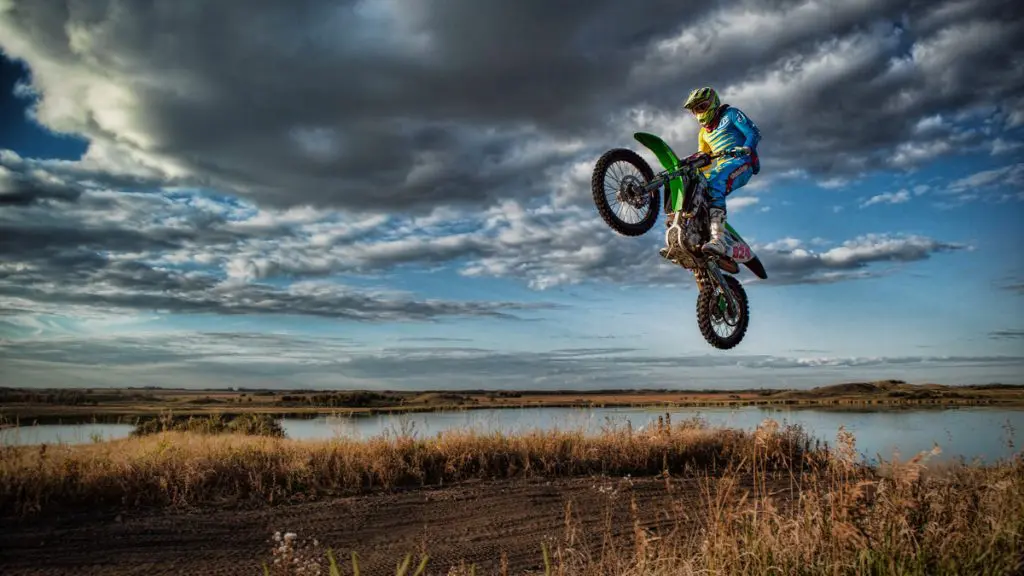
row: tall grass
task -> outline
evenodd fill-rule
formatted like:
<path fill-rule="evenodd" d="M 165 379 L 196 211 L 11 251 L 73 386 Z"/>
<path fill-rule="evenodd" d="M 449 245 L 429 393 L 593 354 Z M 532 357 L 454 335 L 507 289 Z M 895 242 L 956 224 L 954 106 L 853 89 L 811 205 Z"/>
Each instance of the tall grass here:
<path fill-rule="evenodd" d="M 303 501 L 390 487 L 449 483 L 471 478 L 505 478 L 526 475 L 652 475 L 666 472 L 700 478 L 700 506 L 675 507 L 676 525 L 657 533 L 644 529 L 635 504 L 632 539 L 614 539 L 609 528 L 587 530 L 567 508 L 563 535 L 551 542 L 537 542 L 539 573 L 563 576 L 618 574 L 629 576 L 814 574 L 1003 575 L 1024 573 L 1024 459 L 1021 455 L 986 466 L 956 463 L 935 467 L 928 464 L 934 452 L 920 454 L 905 462 L 890 458 L 877 467 L 864 466 L 857 457 L 854 437 L 841 429 L 835 450 L 815 448 L 799 426 L 783 427 L 769 420 L 753 432 L 711 429 L 698 420 L 674 424 L 666 420 L 640 434 L 628 426 L 589 436 L 581 431 L 540 431 L 512 436 L 464 432 L 419 438 L 409 434 L 387 435 L 369 440 L 295 441 L 276 437 L 167 431 L 96 444 L 0 447 L 0 514 L 30 514 L 82 506 L 131 506 L 261 505 Z M 284 535 L 265 562 L 267 574 L 302 574 L 358 574 L 358 554 L 334 552 L 326 542 L 296 549 L 297 537 Z M 432 566 L 426 557 L 393 560 L 400 573 L 472 574 L 473 566 Z M 788 491 L 773 493 L 779 477 L 790 478 Z M 507 564 L 499 564 L 498 573 L 507 574 Z"/>
<path fill-rule="evenodd" d="M 634 500 L 633 538 L 616 541 L 608 528 L 588 534 L 574 518 L 567 504 L 563 536 L 553 542 L 537 542 L 540 570 L 525 573 L 565 576 L 602 575 L 644 576 L 751 575 L 905 575 L 909 576 L 968 575 L 988 576 L 1024 574 L 1024 459 L 1021 455 L 986 466 L 956 463 L 930 468 L 926 462 L 939 451 L 918 454 L 905 463 L 893 458 L 877 469 L 857 465 L 853 436 L 841 429 L 838 449 L 821 458 L 803 458 L 804 470 L 794 471 L 794 493 L 772 494 L 762 480 L 771 475 L 773 444 L 779 439 L 769 423 L 752 438 L 758 449 L 747 455 L 758 459 L 745 470 L 755 474 L 754 492 L 738 489 L 738 467 L 718 477 L 702 472 L 701 506 L 688 508 L 688 514 L 698 514 L 699 529 L 677 514 L 674 527 L 656 534 L 642 528 Z M 291 546 L 297 535 L 291 534 L 287 543 L 277 545 L 265 573 L 276 575 L 298 574 L 293 564 L 272 561 L 285 557 L 302 557 L 303 574 L 360 574 L 355 552 L 348 572 L 331 549 L 303 547 L 297 554 Z M 456 576 L 490 573 L 510 574 L 506 562 L 496 559 L 497 573 L 465 565 L 429 566 L 429 573 Z M 407 557 L 396 573 L 407 573 L 411 557 Z M 424 555 L 420 568 L 427 569 L 428 557 Z"/>
<path fill-rule="evenodd" d="M 715 430 L 696 420 L 673 425 L 667 421 L 651 432 L 635 433 L 628 425 L 591 436 L 579 431 L 540 431 L 512 436 L 497 433 L 455 432 L 424 438 L 407 435 L 385 435 L 369 440 L 298 441 L 279 438 L 230 434 L 211 435 L 167 431 L 91 445 L 19 446 L 0 448 L 0 513 L 30 513 L 72 506 L 181 506 L 299 502 L 381 488 L 445 484 L 471 478 L 493 479 L 527 475 L 561 476 L 595 474 L 656 474 L 668 469 L 675 473 L 749 468 L 756 463 L 770 467 L 799 467 L 811 444 L 801 428 L 794 426 L 773 433 L 772 450 L 757 454 L 759 435 L 741 430 Z"/>

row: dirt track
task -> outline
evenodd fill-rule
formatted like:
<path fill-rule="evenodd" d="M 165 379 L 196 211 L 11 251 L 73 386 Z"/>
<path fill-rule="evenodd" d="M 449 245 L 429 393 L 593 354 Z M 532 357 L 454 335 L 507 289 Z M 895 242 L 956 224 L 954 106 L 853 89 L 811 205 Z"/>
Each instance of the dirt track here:
<path fill-rule="evenodd" d="M 702 497 L 698 481 L 673 479 L 668 491 L 664 480 L 634 479 L 631 485 L 619 478 L 544 479 L 463 483 L 452 487 L 421 489 L 254 510 L 206 510 L 198 512 L 138 514 L 95 513 L 25 521 L 0 519 L 0 573 L 7 575 L 112 574 L 261 575 L 260 562 L 271 559 L 268 539 L 275 530 L 297 532 L 300 538 L 318 538 L 322 546 L 331 546 L 339 558 L 349 558 L 353 548 L 360 554 L 362 575 L 394 574 L 394 564 L 410 551 L 417 557 L 425 540 L 431 558 L 428 573 L 443 574 L 461 559 L 478 564 L 479 573 L 491 573 L 504 550 L 514 573 L 542 567 L 541 542 L 546 537 L 562 537 L 565 529 L 565 504 L 571 499 L 573 515 L 586 527 L 579 532 L 591 535 L 590 549 L 598 550 L 608 511 L 612 513 L 611 532 L 631 539 L 633 527 L 629 495 L 635 496 L 643 527 L 671 529 L 681 515 L 695 517 Z M 614 497 L 608 494 L 614 487 L 620 490 Z"/>

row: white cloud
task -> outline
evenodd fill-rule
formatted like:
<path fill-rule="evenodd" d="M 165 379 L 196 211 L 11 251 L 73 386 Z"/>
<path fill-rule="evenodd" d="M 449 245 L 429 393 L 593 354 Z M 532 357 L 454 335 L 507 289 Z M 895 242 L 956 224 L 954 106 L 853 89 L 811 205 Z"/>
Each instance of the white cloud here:
<path fill-rule="evenodd" d="M 774 243 L 752 246 L 761 258 L 769 275 L 767 283 L 784 284 L 813 284 L 832 283 L 874 277 L 892 272 L 873 268 L 873 264 L 888 263 L 906 263 L 928 259 L 934 254 L 938 253 L 973 249 L 967 244 L 943 242 L 929 238 L 913 235 L 879 234 L 867 234 L 847 241 L 823 251 L 817 251 L 805 246 L 802 241 L 790 238 Z"/>
<path fill-rule="evenodd" d="M 998 168 L 980 171 L 954 181 L 947 186 L 946 192 L 961 195 L 992 187 L 1002 187 L 1011 188 L 1024 186 L 1024 163 L 1018 163 Z"/>
<path fill-rule="evenodd" d="M 930 141 L 905 142 L 897 146 L 895 152 L 889 161 L 897 167 L 910 167 L 933 159 L 953 150 L 952 144 L 946 140 L 934 140 Z"/>
<path fill-rule="evenodd" d="M 1021 148 L 1024 144 L 1018 141 L 1013 141 L 1005 140 L 1002 138 L 997 138 L 992 141 L 991 148 L 991 154 L 996 155 L 1005 154 Z"/>
<path fill-rule="evenodd" d="M 849 183 L 848 179 L 840 177 L 835 177 L 823 180 L 822 180 L 817 183 L 820 187 L 828 189 L 836 189 L 841 188 L 845 186 Z"/>
<path fill-rule="evenodd" d="M 932 132 L 948 126 L 944 120 L 941 114 L 935 114 L 935 115 L 923 118 L 916 123 L 914 130 L 918 133 L 923 133 Z"/>
<path fill-rule="evenodd" d="M 897 192 L 888 192 L 872 196 L 861 204 L 861 209 L 876 204 L 896 204 L 905 203 L 909 201 L 911 197 L 910 193 L 907 189 L 902 189 Z"/>
<path fill-rule="evenodd" d="M 761 202 L 759 198 L 755 196 L 741 196 L 735 198 L 729 197 L 727 200 L 727 209 L 733 212 L 737 212 Z"/>

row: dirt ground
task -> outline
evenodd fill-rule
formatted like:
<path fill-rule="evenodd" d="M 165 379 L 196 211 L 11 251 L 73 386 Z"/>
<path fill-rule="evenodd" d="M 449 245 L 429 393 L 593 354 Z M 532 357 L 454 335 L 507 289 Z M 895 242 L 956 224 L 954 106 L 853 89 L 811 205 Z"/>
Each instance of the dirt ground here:
<path fill-rule="evenodd" d="M 443 574 L 461 559 L 478 564 L 478 574 L 495 573 L 502 552 L 506 553 L 513 573 L 542 568 L 541 542 L 547 537 L 559 538 L 565 534 L 566 503 L 572 501 L 571 512 L 591 541 L 583 544 L 597 552 L 610 517 L 610 532 L 629 540 L 634 530 L 629 498 L 634 495 L 643 527 L 654 530 L 671 530 L 681 520 L 688 529 L 695 528 L 703 494 L 698 480 L 672 479 L 667 488 L 664 480 L 650 479 L 601 478 L 529 479 L 464 483 L 448 487 L 419 489 L 252 510 L 204 510 L 189 512 L 83 513 L 26 520 L 0 519 L 0 574 L 9 575 L 211 575 L 262 575 L 260 562 L 272 559 L 269 540 L 274 531 L 293 531 L 333 548 L 338 559 L 348 559 L 352 550 L 359 552 L 362 575 L 394 574 L 395 564 L 410 551 L 417 557 L 425 542 L 430 555 L 429 574 Z M 352 574 L 347 560 L 342 573 Z"/>

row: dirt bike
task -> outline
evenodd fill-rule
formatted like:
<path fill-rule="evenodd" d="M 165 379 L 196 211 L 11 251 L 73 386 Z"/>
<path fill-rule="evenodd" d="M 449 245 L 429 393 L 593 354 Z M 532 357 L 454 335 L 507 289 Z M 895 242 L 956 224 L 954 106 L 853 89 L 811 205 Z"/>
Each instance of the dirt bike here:
<path fill-rule="evenodd" d="M 666 188 L 663 207 L 666 215 L 666 246 L 659 251 L 663 257 L 693 273 L 699 289 L 697 300 L 697 324 L 704 339 L 715 348 L 730 349 L 738 345 L 745 335 L 749 322 L 749 306 L 746 293 L 741 284 L 732 274 L 738 274 L 741 262 L 762 280 L 768 278 L 763 265 L 747 243 L 727 222 L 723 237 L 727 254 L 723 257 L 703 253 L 701 246 L 710 239 L 710 209 L 709 185 L 701 169 L 719 157 L 731 155 L 728 151 L 716 154 L 696 153 L 681 160 L 659 136 L 638 131 L 633 137 L 657 157 L 665 170 L 655 175 L 647 162 L 633 150 L 618 148 L 607 151 L 596 161 L 591 180 L 593 198 L 602 219 L 615 231 L 626 236 L 641 236 L 652 228 L 659 215 L 659 198 L 662 188 Z M 616 201 L 635 213 L 643 210 L 644 214 L 635 222 L 627 222 L 610 205 L 608 180 L 615 178 L 615 185 L 611 187 Z M 633 168 L 632 173 L 620 172 L 616 179 L 613 166 L 621 163 Z M 715 329 L 723 324 L 728 331 L 723 335 Z"/>

